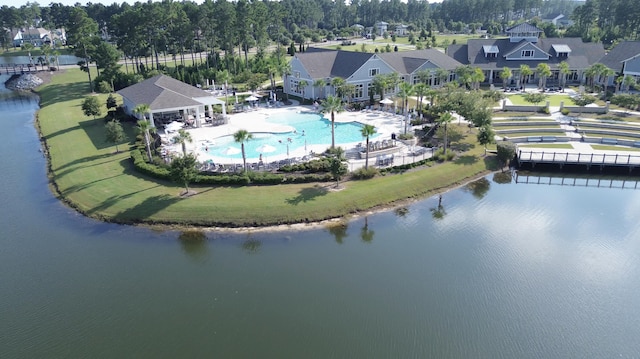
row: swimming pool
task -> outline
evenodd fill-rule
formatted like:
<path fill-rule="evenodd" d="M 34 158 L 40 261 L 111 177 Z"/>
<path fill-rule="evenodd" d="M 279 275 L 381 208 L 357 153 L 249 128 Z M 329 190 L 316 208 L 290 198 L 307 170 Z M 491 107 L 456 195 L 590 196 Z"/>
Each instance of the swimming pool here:
<path fill-rule="evenodd" d="M 253 138 L 245 143 L 245 150 L 247 158 L 259 158 L 260 154 L 267 158 L 272 157 L 281 157 L 287 155 L 287 143 L 289 153 L 307 153 L 310 147 L 316 145 L 324 145 L 329 148 L 331 141 L 331 121 L 316 113 L 304 112 L 300 113 L 278 113 L 268 117 L 267 121 L 276 124 L 292 126 L 293 130 L 289 132 L 279 133 L 252 133 Z M 215 138 L 213 144 L 203 144 L 206 148 L 206 153 L 213 156 L 232 159 L 241 159 L 243 154 L 228 150 L 232 147 L 240 150 L 240 144 L 235 142 L 232 135 Z M 337 147 L 342 144 L 362 142 L 366 140 L 361 135 L 362 124 L 355 122 L 335 123 L 335 142 Z M 272 151 L 266 152 L 258 151 L 266 145 L 271 146 Z M 380 135 L 377 134 L 369 138 L 372 139 Z"/>

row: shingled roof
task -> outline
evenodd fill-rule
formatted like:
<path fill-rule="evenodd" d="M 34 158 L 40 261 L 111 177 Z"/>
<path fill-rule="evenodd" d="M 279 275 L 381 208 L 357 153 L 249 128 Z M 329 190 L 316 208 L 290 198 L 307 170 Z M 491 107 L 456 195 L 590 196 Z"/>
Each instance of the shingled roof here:
<path fill-rule="evenodd" d="M 522 46 L 522 42 L 513 43 L 508 39 L 470 39 L 466 45 L 452 45 L 447 48 L 447 54 L 461 63 L 479 67 L 486 70 L 493 69 L 501 69 L 504 67 L 517 68 L 522 64 L 526 64 L 533 68 L 542 62 L 546 63 L 553 69 L 557 68 L 558 64 L 563 61 L 566 61 L 571 69 L 583 69 L 588 67 L 595 63 L 604 56 L 604 49 L 602 44 L 590 43 L 585 43 L 579 38 L 541 38 L 534 45 L 553 56 L 547 61 L 541 60 L 505 60 L 504 55 L 510 52 L 517 47 Z M 567 45 L 571 50 L 571 54 L 567 57 L 558 58 L 553 49 L 553 45 Z M 482 46 L 496 46 L 500 49 L 496 58 L 486 58 Z"/>
<path fill-rule="evenodd" d="M 627 60 L 631 58 L 640 54 L 640 41 L 624 41 L 615 46 L 612 50 L 601 58 L 599 62 L 612 69 L 618 72 L 622 72 L 623 61 Z"/>
<path fill-rule="evenodd" d="M 435 49 L 426 49 L 422 50 L 407 51 L 382 53 L 378 55 L 380 58 L 396 70 L 396 72 L 404 74 L 411 74 L 418 68 L 428 61 L 440 68 L 448 70 L 453 70 L 462 65 L 461 63 L 441 52 Z"/>
<path fill-rule="evenodd" d="M 207 92 L 190 85 L 177 80 L 165 75 L 157 75 L 141 82 L 120 90 L 117 93 L 136 104 L 149 104 L 151 111 L 159 111 L 165 109 L 181 108 L 192 107 L 202 105 L 201 101 L 195 100 L 198 98 L 210 98 L 213 96 Z"/>
<path fill-rule="evenodd" d="M 333 51 L 313 50 L 308 52 L 295 54 L 309 73 L 313 79 L 335 77 L 348 78 L 367 61 L 374 55 L 369 53 L 342 51 Z"/>

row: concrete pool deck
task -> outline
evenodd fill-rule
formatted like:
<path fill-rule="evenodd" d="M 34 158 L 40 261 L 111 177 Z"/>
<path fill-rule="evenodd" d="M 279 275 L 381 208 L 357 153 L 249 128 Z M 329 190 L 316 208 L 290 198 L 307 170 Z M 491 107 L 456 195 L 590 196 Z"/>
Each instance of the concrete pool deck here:
<path fill-rule="evenodd" d="M 241 129 L 254 133 L 258 132 L 275 133 L 292 132 L 294 127 L 267 122 L 269 117 L 278 114 L 287 113 L 316 112 L 312 106 L 292 105 L 274 108 L 259 107 L 251 111 L 227 115 L 229 119 L 227 124 L 216 126 L 204 125 L 203 127 L 186 129 L 191 135 L 193 142 L 187 144 L 187 150 L 197 155 L 199 161 L 211 160 L 215 163 L 229 164 L 240 163 L 242 159 L 218 157 L 209 154 L 204 151 L 207 142 L 215 143 L 215 139 L 224 136 L 230 136 Z M 369 124 L 375 126 L 380 139 L 390 139 L 392 133 L 399 134 L 404 130 L 402 117 L 379 111 L 345 111 L 335 114 L 335 122 L 358 122 L 362 124 Z M 319 153 L 326 150 L 331 144 L 323 144 L 321 145 L 308 145 L 306 153 L 303 148 L 290 151 L 289 158 L 304 157 L 312 152 Z M 353 148 L 359 143 L 365 143 L 364 137 L 361 141 L 350 143 L 340 143 L 335 145 L 348 149 Z M 259 153 L 247 153 L 247 162 L 257 162 L 259 158 Z M 287 154 L 268 156 L 268 161 L 277 161 L 287 159 Z M 170 151 L 180 152 L 179 146 L 169 146 Z M 325 118 L 330 118 L 330 114 L 326 114 Z M 167 137 L 174 137 L 170 133 Z"/>

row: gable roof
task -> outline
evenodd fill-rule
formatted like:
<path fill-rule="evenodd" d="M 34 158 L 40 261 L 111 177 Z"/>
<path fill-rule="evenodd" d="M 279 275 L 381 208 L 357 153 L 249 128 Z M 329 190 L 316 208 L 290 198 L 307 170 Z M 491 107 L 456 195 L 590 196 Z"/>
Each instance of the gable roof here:
<path fill-rule="evenodd" d="M 516 46 L 510 51 L 505 54 L 504 53 L 504 57 L 508 57 L 518 51 L 527 46 L 532 46 L 542 52 L 549 58 L 551 56 L 548 52 L 543 50 L 534 44 L 525 40 L 523 40 L 518 43 L 518 46 Z"/>
<path fill-rule="evenodd" d="M 608 53 L 597 61 L 612 69 L 619 72 L 622 71 L 623 62 L 635 56 L 640 54 L 640 41 L 625 41 L 620 43 L 616 46 Z"/>
<path fill-rule="evenodd" d="M 579 38 L 542 38 L 534 45 L 547 53 L 551 53 L 553 45 L 567 45 L 571 50 L 570 56 L 560 58 L 556 56 L 552 56 L 549 60 L 506 60 L 503 56 L 499 56 L 495 58 L 488 58 L 484 56 L 483 50 L 483 46 L 497 46 L 500 50 L 500 54 L 505 54 L 510 52 L 517 47 L 522 46 L 522 41 L 517 43 L 511 43 L 509 39 L 469 39 L 466 45 L 450 45 L 447 49 L 447 55 L 452 57 L 460 63 L 479 67 L 483 69 L 501 69 L 504 67 L 517 68 L 522 64 L 526 64 L 533 68 L 542 62 L 546 63 L 554 70 L 560 62 L 566 61 L 571 69 L 583 69 L 588 67 L 595 63 L 604 56 L 604 49 L 601 43 L 585 43 Z"/>
<path fill-rule="evenodd" d="M 411 74 L 428 61 L 439 67 L 448 70 L 453 70 L 462 65 L 461 63 L 441 52 L 435 49 L 426 49 L 421 50 L 381 53 L 377 55 L 397 72 L 403 74 Z"/>
<path fill-rule="evenodd" d="M 528 23 L 521 23 L 523 24 L 516 25 L 506 30 L 507 34 L 512 32 L 516 33 L 527 32 L 542 32 L 544 31 Z"/>
<path fill-rule="evenodd" d="M 165 109 L 200 106 L 204 103 L 195 99 L 200 98 L 210 98 L 213 96 L 207 92 L 177 80 L 165 75 L 157 75 L 141 82 L 120 90 L 117 93 L 135 104 L 149 104 L 151 111 L 159 111 Z"/>
<path fill-rule="evenodd" d="M 303 53 L 298 53 L 295 55 L 313 79 L 336 77 L 340 77 L 345 79 L 349 77 L 374 55 L 370 53 L 352 52 L 347 51 L 335 50 L 314 49 Z"/>

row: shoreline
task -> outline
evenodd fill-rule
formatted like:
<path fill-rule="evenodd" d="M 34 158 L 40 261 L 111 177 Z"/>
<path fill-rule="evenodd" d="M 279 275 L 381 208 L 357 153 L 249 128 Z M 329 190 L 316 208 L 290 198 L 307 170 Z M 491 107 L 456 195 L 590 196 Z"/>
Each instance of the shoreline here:
<path fill-rule="evenodd" d="M 251 221 L 237 221 L 238 225 L 227 223 L 216 225 L 215 220 L 208 224 L 190 223 L 186 220 L 176 219 L 175 221 L 160 219 L 147 219 L 122 220 L 99 213 L 90 214 L 91 209 L 85 210 L 81 209 L 78 204 L 68 197 L 64 195 L 55 178 L 52 166 L 51 154 L 48 142 L 42 132 L 40 115 L 42 107 L 36 112 L 34 121 L 47 163 L 47 175 L 52 192 L 56 198 L 75 211 L 87 217 L 107 223 L 137 226 L 142 226 L 153 229 L 166 230 L 178 230 L 225 231 L 239 233 L 294 231 L 310 230 L 337 225 L 345 221 L 350 222 L 365 215 L 388 211 L 429 197 L 441 193 L 460 187 L 474 180 L 490 174 L 493 170 L 485 169 L 466 177 L 444 183 L 440 186 L 409 194 L 405 197 L 381 199 L 380 204 L 375 204 L 365 209 L 347 210 L 347 213 L 334 215 L 328 213 L 327 218 L 318 220 L 309 220 L 301 218 L 297 221 L 289 223 L 265 223 L 264 225 L 252 226 L 243 225 Z M 341 186 L 346 186 L 360 181 L 342 181 Z M 407 171 L 423 171 L 437 166 L 415 169 Z M 43 100 L 38 90 L 33 90 L 39 97 L 39 102 Z M 41 86 L 46 85 L 52 79 L 48 78 Z M 394 174 L 389 176 L 402 176 L 402 174 Z M 199 185 L 193 189 L 200 190 Z"/>

